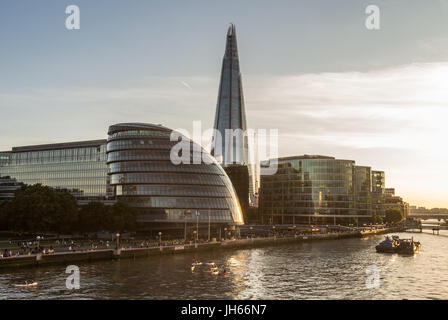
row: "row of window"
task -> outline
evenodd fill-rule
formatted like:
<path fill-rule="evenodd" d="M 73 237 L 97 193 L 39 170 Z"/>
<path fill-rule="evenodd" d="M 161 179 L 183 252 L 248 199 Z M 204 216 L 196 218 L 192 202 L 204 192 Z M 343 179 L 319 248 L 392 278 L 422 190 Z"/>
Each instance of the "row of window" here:
<path fill-rule="evenodd" d="M 222 186 L 216 186 L 211 188 L 208 186 L 175 186 L 177 185 L 170 186 L 148 185 L 117 185 L 116 188 L 116 195 L 119 196 L 145 195 L 168 196 L 182 196 L 205 197 L 232 197 L 226 187 Z"/>
<path fill-rule="evenodd" d="M 70 171 L 44 172 L 40 173 L 36 172 L 30 173 L 15 173 L 9 172 L 5 174 L 15 178 L 19 181 L 30 180 L 41 180 L 64 179 L 84 179 L 86 180 L 94 178 L 101 178 L 105 180 L 107 177 L 107 172 L 104 170 L 94 170 L 90 171 Z"/>
<path fill-rule="evenodd" d="M 91 147 L 75 148 L 63 149 L 40 151 L 18 152 L 9 153 L 9 158 L 5 165 L 35 164 L 44 163 L 78 162 L 79 161 L 105 161 L 106 157 L 105 150 L 105 146 Z"/>
<path fill-rule="evenodd" d="M 338 181 L 350 183 L 353 181 L 353 177 L 350 173 L 349 175 L 343 174 L 337 174 L 335 173 L 331 174 L 321 173 L 316 174 L 307 176 L 306 174 L 300 175 L 302 174 L 288 174 L 290 175 L 282 174 L 278 174 L 267 176 L 262 176 L 262 180 L 266 182 L 288 182 L 297 181 L 306 182 L 310 182 L 314 183 L 319 182 L 323 183 L 324 182 Z"/>
<path fill-rule="evenodd" d="M 302 194 L 292 195 L 276 194 L 278 195 L 266 194 L 268 195 L 263 194 L 261 200 L 262 201 L 289 201 L 293 200 L 302 201 L 354 201 L 353 195 L 341 194 L 328 195 L 316 194 Z"/>
<path fill-rule="evenodd" d="M 41 173 L 54 172 L 85 171 L 102 170 L 107 174 L 107 166 L 105 161 L 97 162 L 90 161 L 88 162 L 62 163 L 49 164 L 23 165 L 15 165 L 0 167 L 0 173 L 2 176 L 7 175 L 7 173 L 15 174 L 24 173 Z"/>
<path fill-rule="evenodd" d="M 295 160 L 279 160 L 278 163 L 280 165 L 290 166 L 297 169 L 302 168 L 322 167 L 335 168 L 350 168 L 355 167 L 354 161 L 350 160 L 328 159 L 299 159 Z"/>
<path fill-rule="evenodd" d="M 170 137 L 170 133 L 157 130 L 129 130 L 127 131 L 122 131 L 114 133 L 111 135 L 109 135 L 109 140 L 125 137 L 139 137 L 143 136 L 156 137 Z"/>
<path fill-rule="evenodd" d="M 180 198 L 172 197 L 123 197 L 122 199 L 129 202 L 135 207 L 158 208 L 174 208 L 183 209 L 187 208 L 208 209 L 227 209 L 234 210 L 236 206 L 230 198 L 196 198 L 178 197 Z"/>
<path fill-rule="evenodd" d="M 328 201 L 330 202 L 324 201 L 321 202 L 317 201 L 289 201 L 281 202 L 263 201 L 262 206 L 264 208 L 311 208 L 315 207 L 332 208 L 355 208 L 355 203 L 351 201 Z"/>
<path fill-rule="evenodd" d="M 129 162 L 115 162 L 109 164 L 109 173 L 139 172 L 185 172 L 205 174 L 222 174 L 221 170 L 219 169 L 218 165 L 214 164 L 207 165 L 203 164 L 183 164 L 175 165 L 168 161 L 162 162 L 140 161 L 131 161 Z"/>
<path fill-rule="evenodd" d="M 308 208 L 297 208 L 299 209 L 286 211 L 286 210 L 267 209 L 262 211 L 262 216 L 283 215 L 320 215 L 324 217 L 326 215 L 360 215 L 356 210 L 347 208 L 341 209 L 337 209 L 315 208 L 310 209 Z M 371 216 L 371 212 L 364 212 L 361 214 L 369 217 Z"/>
<path fill-rule="evenodd" d="M 223 181 L 224 179 L 217 175 L 205 175 L 187 174 L 165 173 L 129 173 L 125 174 L 111 174 L 111 184 L 175 184 L 198 185 L 208 185 L 215 186 L 224 185 Z"/>
<path fill-rule="evenodd" d="M 131 139 L 127 140 L 117 140 L 108 142 L 107 147 L 107 152 L 125 149 L 171 149 L 174 145 L 178 145 L 184 148 L 193 148 L 191 142 L 181 142 L 157 139 Z"/>
<path fill-rule="evenodd" d="M 72 189 L 76 189 L 81 190 L 84 192 L 95 193 L 101 193 L 105 192 L 107 186 L 105 179 L 54 179 L 50 180 L 38 179 L 24 179 L 20 182 L 31 185 L 40 183 L 40 184 L 56 188 Z"/>
<path fill-rule="evenodd" d="M 139 218 L 139 220 L 169 220 L 181 222 L 193 223 L 193 224 L 197 222 L 202 223 L 208 223 L 210 220 L 210 223 L 225 222 L 233 222 L 231 212 L 228 210 L 202 210 L 172 209 L 165 209 L 162 214 L 159 211 L 151 212 L 151 209 L 141 209 L 142 213 Z M 188 214 L 185 214 L 185 210 L 189 212 Z M 198 211 L 199 215 L 196 214 Z"/>
<path fill-rule="evenodd" d="M 174 161 L 178 161 L 182 163 L 191 164 L 212 163 L 216 160 L 212 160 L 211 156 L 204 152 L 197 152 L 194 150 L 190 149 L 190 153 L 186 155 L 182 155 L 182 152 L 176 153 L 171 154 L 171 150 L 137 150 L 115 151 L 108 153 L 107 158 L 107 162 L 122 161 L 145 160 L 165 160 L 165 161 L 173 159 L 173 165 Z"/>

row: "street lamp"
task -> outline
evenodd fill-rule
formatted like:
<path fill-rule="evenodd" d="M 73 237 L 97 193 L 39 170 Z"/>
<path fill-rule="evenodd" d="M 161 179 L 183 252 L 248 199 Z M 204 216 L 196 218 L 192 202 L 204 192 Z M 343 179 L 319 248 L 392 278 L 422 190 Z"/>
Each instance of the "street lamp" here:
<path fill-rule="evenodd" d="M 158 233 L 159 237 L 159 245 L 161 246 L 162 245 L 162 241 L 161 236 L 162 236 L 162 232 L 160 232 Z"/>
<path fill-rule="evenodd" d="M 40 236 L 38 236 L 36 237 L 37 243 L 37 251 L 39 254 L 40 250 Z"/>
<path fill-rule="evenodd" d="M 118 232 L 116 235 L 116 250 L 118 250 L 119 246 L 119 239 L 120 235 Z"/>
<path fill-rule="evenodd" d="M 195 243 L 196 245 L 197 239 L 197 231 L 195 230 L 193 231 Z"/>
<path fill-rule="evenodd" d="M 276 237 L 275 228 L 277 227 L 273 226 L 272 228 L 273 228 L 274 239 Z"/>
<path fill-rule="evenodd" d="M 251 225 L 250 230 L 251 238 L 253 238 L 253 228 Z"/>
<path fill-rule="evenodd" d="M 226 241 L 227 237 L 227 228 L 224 228 L 225 233 L 224 231 L 225 239 Z"/>

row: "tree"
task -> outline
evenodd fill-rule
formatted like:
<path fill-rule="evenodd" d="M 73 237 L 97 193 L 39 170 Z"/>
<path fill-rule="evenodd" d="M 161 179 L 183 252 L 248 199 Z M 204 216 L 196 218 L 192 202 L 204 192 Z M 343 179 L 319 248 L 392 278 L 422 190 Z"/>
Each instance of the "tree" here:
<path fill-rule="evenodd" d="M 29 186 L 25 185 L 16 191 L 14 198 L 6 203 L 2 209 L 3 213 L 6 217 L 8 229 L 16 231 L 37 233 L 38 232 L 47 232 L 68 233 L 72 231 L 77 221 L 77 204 L 76 200 L 71 194 L 66 191 L 56 190 L 50 187 L 39 184 Z"/>
<path fill-rule="evenodd" d="M 105 230 L 107 230 L 108 226 L 109 215 L 110 213 L 108 207 L 101 202 L 90 202 L 82 207 L 79 212 L 78 228 L 80 232 L 86 233 L 95 232 Z"/>
<path fill-rule="evenodd" d="M 379 224 L 377 223 L 381 224 L 383 221 L 382 217 L 379 215 L 377 213 L 374 209 L 372 212 L 371 222 L 374 224 Z"/>
<path fill-rule="evenodd" d="M 390 208 L 392 209 L 387 209 L 385 215 L 385 222 L 390 223 L 397 223 L 403 220 L 404 217 L 402 211 L 398 209 L 394 208 Z"/>
<path fill-rule="evenodd" d="M 109 212 L 108 226 L 108 230 L 112 232 L 133 231 L 137 229 L 137 223 L 138 209 L 131 207 L 127 202 L 117 201 L 114 205 L 110 207 Z"/>
<path fill-rule="evenodd" d="M 0 203 L 0 230 L 6 230 L 8 229 L 8 225 L 6 216 L 5 211 L 3 208 L 5 204 L 6 203 Z"/>

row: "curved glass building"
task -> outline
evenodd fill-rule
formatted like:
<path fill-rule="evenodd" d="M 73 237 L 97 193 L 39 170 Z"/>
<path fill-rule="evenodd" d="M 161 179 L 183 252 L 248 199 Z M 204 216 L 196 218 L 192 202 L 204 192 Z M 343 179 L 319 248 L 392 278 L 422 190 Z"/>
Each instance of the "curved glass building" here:
<path fill-rule="evenodd" d="M 210 224 L 214 226 L 221 225 L 234 225 L 243 224 L 242 212 L 233 187 L 228 177 L 216 160 L 198 145 L 181 135 L 183 143 L 189 146 L 190 155 L 183 155 L 188 161 L 176 165 L 171 161 L 170 156 L 172 147 L 182 142 L 170 141 L 170 136 L 173 130 L 159 125 L 136 123 L 124 123 L 110 126 L 108 132 L 107 151 L 107 163 L 111 186 L 115 192 L 116 198 L 127 202 L 140 210 L 139 220 L 151 230 L 164 229 L 183 229 L 188 222 L 204 226 Z"/>

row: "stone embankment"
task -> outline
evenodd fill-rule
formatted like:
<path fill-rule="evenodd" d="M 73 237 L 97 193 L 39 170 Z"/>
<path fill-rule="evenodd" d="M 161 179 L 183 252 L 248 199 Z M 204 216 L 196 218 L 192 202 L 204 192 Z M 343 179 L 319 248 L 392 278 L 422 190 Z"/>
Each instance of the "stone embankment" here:
<path fill-rule="evenodd" d="M 115 259 L 134 259 L 140 257 L 146 257 L 164 254 L 173 254 L 187 252 L 195 252 L 205 250 L 230 249 L 238 249 L 260 247 L 264 247 L 289 243 L 295 243 L 311 241 L 332 240 L 347 238 L 352 238 L 402 231 L 398 228 L 389 228 L 383 229 L 334 233 L 303 235 L 298 235 L 286 237 L 272 237 L 229 240 L 212 243 L 203 243 L 180 245 L 163 246 L 159 247 L 141 248 L 109 249 L 101 249 L 88 251 L 64 252 L 59 252 L 52 254 L 37 254 L 26 256 L 17 256 L 0 258 L 0 268 L 5 267 L 12 267 L 35 266 L 54 264 L 71 264 L 81 262 L 88 262 L 100 260 Z"/>

